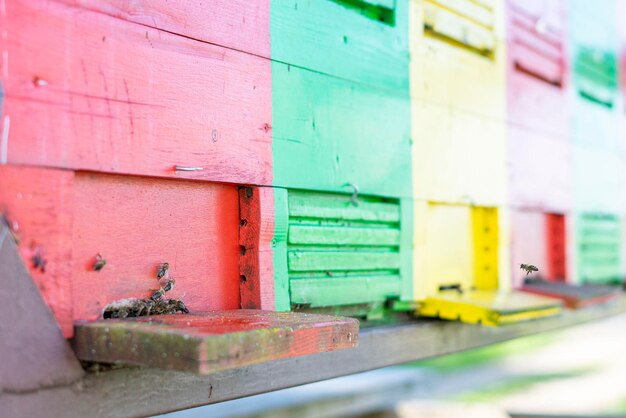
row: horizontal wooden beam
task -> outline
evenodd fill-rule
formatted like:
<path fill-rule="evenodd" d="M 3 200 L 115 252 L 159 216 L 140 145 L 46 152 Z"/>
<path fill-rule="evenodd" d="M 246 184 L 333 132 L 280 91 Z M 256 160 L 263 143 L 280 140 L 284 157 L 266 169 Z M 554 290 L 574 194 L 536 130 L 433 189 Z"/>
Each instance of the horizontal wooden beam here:
<path fill-rule="evenodd" d="M 397 364 L 479 347 L 533 334 L 554 330 L 626 312 L 626 299 L 620 299 L 613 302 L 575 311 L 566 311 L 562 316 L 494 328 L 471 325 L 454 322 L 434 321 L 409 322 L 403 325 L 365 329 L 360 333 L 358 348 L 354 349 L 288 359 L 236 369 L 204 376 L 153 369 L 121 369 L 89 374 L 78 383 L 25 393 L 1 393 L 0 408 L 7 416 L 32 416 L 63 417 L 68 415 L 98 417 L 103 416 L 144 416 L 219 402 Z"/>

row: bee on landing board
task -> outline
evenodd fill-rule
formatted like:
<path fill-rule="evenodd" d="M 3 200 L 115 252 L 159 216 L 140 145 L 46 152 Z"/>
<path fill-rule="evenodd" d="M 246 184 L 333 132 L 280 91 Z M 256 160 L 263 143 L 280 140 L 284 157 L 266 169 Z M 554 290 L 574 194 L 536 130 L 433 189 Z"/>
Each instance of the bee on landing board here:
<path fill-rule="evenodd" d="M 526 275 L 527 275 L 533 272 L 538 272 L 539 270 L 536 266 L 529 264 L 520 264 L 520 269 L 526 271 Z"/>
<path fill-rule="evenodd" d="M 96 253 L 95 260 L 93 266 L 93 270 L 99 272 L 105 266 L 107 262 L 102 256 L 100 253 Z"/>

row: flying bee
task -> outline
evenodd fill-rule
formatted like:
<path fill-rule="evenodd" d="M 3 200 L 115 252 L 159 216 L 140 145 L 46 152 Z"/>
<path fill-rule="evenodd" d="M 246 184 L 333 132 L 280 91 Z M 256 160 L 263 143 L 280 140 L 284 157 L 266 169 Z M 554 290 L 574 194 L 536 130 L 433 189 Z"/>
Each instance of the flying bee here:
<path fill-rule="evenodd" d="M 99 272 L 105 266 L 107 262 L 102 256 L 100 253 L 97 253 L 95 257 L 95 261 L 93 265 L 93 270 L 97 272 Z"/>
<path fill-rule="evenodd" d="M 533 272 L 538 272 L 539 270 L 536 266 L 529 264 L 520 264 L 520 269 L 526 271 L 526 275 L 527 275 Z"/>
<path fill-rule="evenodd" d="M 165 262 L 159 266 L 157 273 L 157 279 L 160 279 L 168 275 L 169 265 L 169 263 Z"/>

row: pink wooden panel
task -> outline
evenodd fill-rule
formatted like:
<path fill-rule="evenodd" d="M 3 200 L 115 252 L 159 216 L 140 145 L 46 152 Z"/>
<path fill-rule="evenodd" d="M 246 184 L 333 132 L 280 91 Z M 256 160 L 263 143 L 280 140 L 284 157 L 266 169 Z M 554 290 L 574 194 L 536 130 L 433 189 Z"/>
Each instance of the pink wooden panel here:
<path fill-rule="evenodd" d="M 268 59 L 180 36 L 98 12 L 68 6 L 54 1 L 32 0 L 7 1 L 3 28 L 8 37 L 2 44 L 4 63 L 2 80 L 5 92 L 4 115 L 10 119 L 8 138 L 8 162 L 110 172 L 257 184 L 271 184 L 271 70 Z M 174 171 L 175 165 L 202 168 L 196 171 Z"/>
<path fill-rule="evenodd" d="M 193 1 L 185 0 L 97 0 L 57 0 L 70 5 L 100 12 L 121 19 L 142 24 L 142 25 L 182 35 L 214 44 L 240 50 L 269 58 L 270 54 L 269 20 L 270 0 L 212 0 L 208 1 L 198 0 Z"/>
<path fill-rule="evenodd" d="M 509 125 L 507 136 L 507 148 L 510 203 L 513 207 L 540 208 L 547 211 L 568 212 L 572 204 L 573 183 L 572 178 L 572 148 L 567 141 L 540 131 L 526 129 L 519 126 Z"/>
<path fill-rule="evenodd" d="M 508 119 L 515 124 L 531 129 L 539 129 L 555 135 L 567 136 L 566 90 L 568 79 L 567 46 L 567 30 L 564 0 L 545 1 L 537 0 L 508 0 L 507 5 L 507 53 L 508 64 L 507 73 Z M 561 87 L 549 84 L 548 80 L 561 80 Z"/>
<path fill-rule="evenodd" d="M 238 232 L 239 221 L 238 208 L 238 195 L 236 187 L 209 183 L 98 174 L 78 173 L 75 179 L 75 215 L 73 237 L 74 258 L 72 278 L 74 293 L 74 320 L 92 320 L 98 318 L 106 305 L 116 300 L 133 297 L 147 298 L 159 287 L 156 275 L 158 265 L 164 262 L 170 263 L 170 275 L 176 280 L 175 287 L 166 297 L 181 298 L 191 311 L 235 309 L 240 307 L 238 257 L 239 253 Z M 99 252 L 108 262 L 100 272 L 93 271 L 94 258 Z"/>
<path fill-rule="evenodd" d="M 72 252 L 73 192 L 74 173 L 70 171 L 0 165 L 0 216 L 5 216 L 19 241 L 18 248 L 22 259 L 47 304 L 51 309 L 65 336 L 69 337 L 73 334 L 71 272 Z M 35 268 L 34 255 L 38 255 L 45 264 L 44 268 Z"/>
<path fill-rule="evenodd" d="M 520 287 L 527 274 L 520 269 L 520 264 L 533 264 L 539 268 L 539 272 L 532 274 L 541 277 L 545 277 L 547 265 L 545 225 L 545 216 L 542 212 L 532 211 L 511 210 L 511 244 L 512 278 L 514 287 Z"/>

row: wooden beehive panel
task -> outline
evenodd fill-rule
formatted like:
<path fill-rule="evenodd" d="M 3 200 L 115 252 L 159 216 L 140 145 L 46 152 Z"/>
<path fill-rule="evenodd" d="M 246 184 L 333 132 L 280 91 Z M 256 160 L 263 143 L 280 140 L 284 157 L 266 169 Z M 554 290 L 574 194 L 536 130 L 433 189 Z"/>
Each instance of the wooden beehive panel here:
<path fill-rule="evenodd" d="M 271 184 L 271 65 L 268 59 L 125 20 L 108 14 L 55 2 L 18 0 L 7 6 L 2 50 L 11 58 L 5 80 L 4 125 L 8 133 L 6 162 L 141 175 L 190 178 L 238 183 Z M 152 7 L 142 2 L 154 14 L 162 4 Z M 175 171 L 177 165 L 193 171 Z M 93 8 L 107 8 L 104 3 Z"/>
<path fill-rule="evenodd" d="M 94 320 L 100 318 L 106 305 L 125 298 L 148 298 L 159 286 L 156 276 L 159 264 L 166 262 L 170 264 L 169 276 L 176 280 L 175 287 L 166 296 L 182 300 L 192 312 L 240 308 L 238 258 L 240 251 L 238 241 L 238 193 L 235 187 L 208 183 L 85 173 L 78 173 L 74 182 L 74 221 L 72 238 L 73 262 L 71 278 L 74 296 L 74 320 Z M 99 252 L 107 262 L 101 271 L 93 271 L 94 259 Z"/>
<path fill-rule="evenodd" d="M 408 0 L 385 1 L 375 0 L 324 0 L 303 2 L 296 0 L 272 0 L 270 25 L 272 38 L 271 47 L 272 59 L 298 67 L 364 84 L 388 89 L 404 91 L 408 91 Z"/>
<path fill-rule="evenodd" d="M 354 319 L 308 314 L 282 313 L 248 310 L 236 310 L 199 313 L 183 315 L 163 315 L 123 320 L 103 320 L 95 322 L 80 321 L 77 325 L 76 336 L 73 343 L 77 355 L 81 360 L 111 363 L 132 364 L 205 374 L 273 360 L 355 347 L 358 340 L 358 321 Z"/>
<path fill-rule="evenodd" d="M 66 337 L 70 337 L 73 332 L 73 298 L 71 277 L 72 273 L 71 269 L 74 246 L 72 239 L 74 186 L 74 173 L 70 171 L 6 165 L 0 165 L 0 218 L 4 216 L 18 240 L 18 249 L 22 259 L 30 274 Z"/>
<path fill-rule="evenodd" d="M 397 200 L 388 201 L 376 198 L 359 197 L 357 202 L 352 203 L 349 195 L 338 195 L 298 191 L 288 191 L 288 209 L 289 217 L 287 255 L 291 304 L 320 307 L 381 302 L 393 297 L 399 298 L 402 291 L 403 276 L 401 245 L 401 207 Z"/>
<path fill-rule="evenodd" d="M 582 214 L 577 217 L 576 239 L 577 261 L 577 268 L 580 281 L 584 283 L 604 283 L 621 282 L 623 278 L 621 258 L 622 235 L 620 218 L 612 215 L 588 214 Z"/>
<path fill-rule="evenodd" d="M 415 219 L 415 268 L 414 282 L 415 296 L 417 300 L 422 300 L 427 297 L 438 293 L 440 286 L 459 285 L 464 289 L 469 289 L 473 286 L 474 264 L 474 256 L 472 246 L 472 218 L 470 206 L 460 205 L 447 205 L 430 203 L 416 204 Z"/>
<path fill-rule="evenodd" d="M 556 139 L 566 140 L 568 123 L 567 100 L 568 71 L 567 28 L 565 2 L 561 0 L 546 2 L 536 0 L 530 1 L 512 0 L 507 3 L 507 20 L 508 24 L 507 41 L 508 68 L 507 73 L 508 118 L 520 126 L 532 131 L 540 130 Z"/>
<path fill-rule="evenodd" d="M 498 288 L 499 276 L 499 265 L 500 239 L 498 208 L 482 207 L 472 207 L 472 232 L 474 259 L 474 287 L 479 290 L 494 290 Z"/>
<path fill-rule="evenodd" d="M 567 271 L 567 245 L 566 222 L 565 215 L 554 213 L 545 213 L 546 252 L 547 250 L 546 279 L 553 281 L 564 281 L 568 278 Z"/>
<path fill-rule="evenodd" d="M 419 100 L 419 108 L 426 104 L 433 104 L 499 120 L 504 120 L 506 115 L 505 70 L 504 11 L 503 2 L 490 2 L 489 6 L 483 7 L 477 2 L 465 0 L 453 1 L 423 0 L 412 0 L 411 5 L 411 83 L 411 95 L 414 100 Z M 429 18 L 439 21 L 449 35 L 439 36 L 433 28 L 437 23 L 429 22 Z M 483 37 L 477 36 L 483 29 L 491 35 Z M 480 49 L 487 48 L 485 54 L 477 53 L 476 47 Z M 468 20 L 467 16 L 472 13 L 477 14 Z M 459 37 L 461 41 L 454 41 L 454 36 Z"/>
<path fill-rule="evenodd" d="M 536 266 L 541 270 L 537 273 L 533 273 L 532 277 L 545 277 L 548 260 L 546 237 L 547 239 L 545 215 L 541 212 L 535 211 L 511 210 L 511 262 L 512 282 L 514 287 L 518 288 L 522 286 L 525 278 L 528 277 L 524 271 L 520 269 L 520 264 L 531 264 Z"/>

